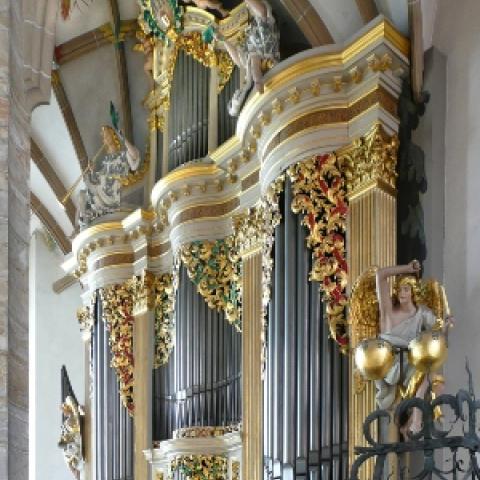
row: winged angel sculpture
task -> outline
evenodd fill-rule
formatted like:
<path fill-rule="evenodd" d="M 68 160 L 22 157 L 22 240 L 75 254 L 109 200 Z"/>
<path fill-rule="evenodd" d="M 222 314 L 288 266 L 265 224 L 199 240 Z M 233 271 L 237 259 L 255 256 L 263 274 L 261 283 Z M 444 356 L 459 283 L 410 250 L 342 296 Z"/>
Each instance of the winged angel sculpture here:
<path fill-rule="evenodd" d="M 420 263 L 415 260 L 406 265 L 381 268 L 372 267 L 359 277 L 352 291 L 350 303 L 350 311 L 353 335 L 355 344 L 359 343 L 356 353 L 357 368 L 369 379 L 375 380 L 377 391 L 376 398 L 378 406 L 383 409 L 388 409 L 400 398 L 424 398 L 431 384 L 431 393 L 434 398 L 443 393 L 444 379 L 442 375 L 434 372 L 446 358 L 446 347 L 445 334 L 454 321 L 450 315 L 444 288 L 435 280 L 421 280 L 417 277 L 420 272 Z M 421 411 L 415 407 L 400 429 L 404 436 L 410 436 L 420 431 L 422 422 Z M 440 342 L 444 347 L 437 349 L 440 356 L 434 366 L 434 359 L 426 357 L 431 342 Z M 369 361 L 369 368 L 377 361 L 375 373 L 361 370 Z M 395 277 L 392 296 L 388 278 Z M 436 416 L 441 417 L 441 411 L 437 410 Z"/>

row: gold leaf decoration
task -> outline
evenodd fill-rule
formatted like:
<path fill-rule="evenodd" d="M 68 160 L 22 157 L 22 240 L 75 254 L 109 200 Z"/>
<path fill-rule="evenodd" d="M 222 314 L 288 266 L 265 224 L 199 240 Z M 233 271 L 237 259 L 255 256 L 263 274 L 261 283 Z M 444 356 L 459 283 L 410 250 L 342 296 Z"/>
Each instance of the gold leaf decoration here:
<path fill-rule="evenodd" d="M 95 307 L 97 296 L 95 292 L 90 299 L 90 304 L 78 309 L 77 312 L 77 317 L 82 335 L 88 338 L 90 337 L 92 329 L 94 325 L 95 319 Z"/>
<path fill-rule="evenodd" d="M 228 236 L 227 238 L 213 241 L 197 241 L 183 245 L 180 250 L 181 261 L 186 265 L 189 277 L 197 287 L 198 292 L 205 298 L 209 307 L 218 310 L 224 310 L 227 319 L 237 330 L 241 331 L 240 293 L 238 270 L 239 265 L 233 238 Z"/>
<path fill-rule="evenodd" d="M 294 213 L 304 213 L 303 224 L 308 228 L 307 245 L 312 250 L 313 264 L 309 279 L 319 282 L 322 295 L 327 304 L 326 308 L 330 332 L 333 339 L 345 350 L 348 344 L 346 317 L 348 271 L 347 267 L 345 235 L 346 231 L 346 220 L 348 209 L 346 197 L 346 180 L 342 161 L 334 154 L 318 155 L 289 168 L 288 173 L 292 182 L 293 194 L 292 209 Z"/>
<path fill-rule="evenodd" d="M 157 368 L 168 363 L 169 357 L 174 345 L 174 317 L 173 313 L 174 309 L 174 298 L 173 275 L 168 273 L 162 275 L 155 280 L 155 334 L 155 345 L 154 368 Z"/>
<path fill-rule="evenodd" d="M 126 284 L 109 286 L 101 290 L 101 295 L 103 306 L 103 314 L 110 336 L 109 341 L 112 357 L 111 366 L 116 372 L 119 382 L 120 397 L 123 404 L 131 416 L 133 416 L 134 410 L 133 391 L 134 385 L 133 370 L 134 366 L 133 347 L 133 326 L 134 322 L 133 311 L 133 298 L 132 293 Z"/>
<path fill-rule="evenodd" d="M 170 479 L 173 480 L 175 472 L 179 472 L 185 476 L 188 480 L 226 480 L 228 471 L 228 462 L 227 458 L 223 456 L 207 455 L 185 455 L 181 456 L 178 456 L 170 462 Z"/>

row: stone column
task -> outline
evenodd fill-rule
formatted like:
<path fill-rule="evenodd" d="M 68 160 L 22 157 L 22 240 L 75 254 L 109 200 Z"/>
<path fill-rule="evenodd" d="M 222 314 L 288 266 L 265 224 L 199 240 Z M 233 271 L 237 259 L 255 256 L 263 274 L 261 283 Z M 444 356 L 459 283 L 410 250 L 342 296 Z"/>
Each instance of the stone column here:
<path fill-rule="evenodd" d="M 133 310 L 134 320 L 133 347 L 134 359 L 134 402 L 135 406 L 134 421 L 134 479 L 139 480 L 148 480 L 148 463 L 143 452 L 152 448 L 152 381 L 154 338 L 154 319 L 152 286 L 153 282 L 153 275 L 145 274 L 139 281 L 138 295 L 134 295 L 134 306 Z"/>
<path fill-rule="evenodd" d="M 347 232 L 350 285 L 354 284 L 359 275 L 372 266 L 388 266 L 396 263 L 396 209 L 395 172 L 398 143 L 396 137 L 390 138 L 385 134 L 380 126 L 375 126 L 369 133 L 339 155 L 344 156 L 351 168 L 352 176 L 348 182 L 349 214 Z M 365 382 L 355 370 L 351 355 L 349 390 L 349 435 L 350 465 L 354 460 L 353 447 L 365 445 L 362 428 L 365 419 L 376 407 L 374 382 Z M 376 336 L 378 332 L 378 325 L 350 325 L 350 339 L 352 350 L 364 339 Z M 373 477 L 373 462 L 367 462 L 362 470 L 360 479 L 369 480 Z"/>

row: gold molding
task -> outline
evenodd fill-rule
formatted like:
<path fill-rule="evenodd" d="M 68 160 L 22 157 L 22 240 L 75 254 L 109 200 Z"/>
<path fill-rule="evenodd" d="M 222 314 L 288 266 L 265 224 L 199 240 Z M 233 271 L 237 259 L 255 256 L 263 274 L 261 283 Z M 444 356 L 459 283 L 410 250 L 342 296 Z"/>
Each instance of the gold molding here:
<path fill-rule="evenodd" d="M 264 157 L 268 156 L 271 152 L 287 140 L 293 137 L 297 134 L 305 131 L 310 128 L 316 128 L 321 126 L 352 122 L 353 120 L 362 115 L 370 108 L 376 105 L 380 105 L 389 113 L 393 116 L 396 116 L 396 100 L 391 93 L 382 87 L 377 86 L 359 98 L 342 106 L 330 107 L 322 109 L 317 109 L 301 115 L 293 119 L 280 130 L 270 141 L 265 148 Z"/>
<path fill-rule="evenodd" d="M 233 197 L 232 199 L 219 203 L 204 204 L 187 208 L 178 214 L 172 224 L 173 227 L 193 221 L 197 221 L 224 217 L 237 209 L 240 204 L 240 199 L 237 197 Z"/>

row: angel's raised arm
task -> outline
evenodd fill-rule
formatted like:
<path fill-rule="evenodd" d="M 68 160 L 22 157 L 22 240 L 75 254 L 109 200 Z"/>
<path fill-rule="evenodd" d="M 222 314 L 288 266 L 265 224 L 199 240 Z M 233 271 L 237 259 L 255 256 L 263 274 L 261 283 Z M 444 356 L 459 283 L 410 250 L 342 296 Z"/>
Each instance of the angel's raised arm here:
<path fill-rule="evenodd" d="M 394 266 L 383 268 L 379 268 L 376 273 L 376 281 L 377 295 L 379 303 L 380 315 L 380 328 L 381 332 L 391 331 L 390 316 L 393 309 L 393 303 L 390 294 L 390 290 L 388 282 L 388 278 L 392 276 L 419 272 L 420 268 L 420 265 L 418 261 L 414 260 L 407 265 Z"/>

